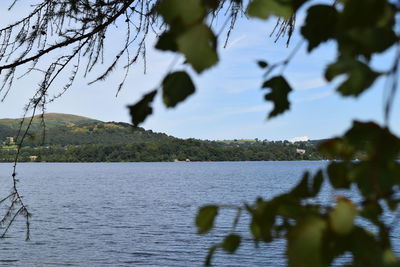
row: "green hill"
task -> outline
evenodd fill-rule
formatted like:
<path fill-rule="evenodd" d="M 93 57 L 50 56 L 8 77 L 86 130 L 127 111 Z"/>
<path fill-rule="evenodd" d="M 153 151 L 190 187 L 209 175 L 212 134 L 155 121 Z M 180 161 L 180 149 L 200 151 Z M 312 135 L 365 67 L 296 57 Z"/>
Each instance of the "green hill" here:
<path fill-rule="evenodd" d="M 233 161 L 256 160 L 310 160 L 321 159 L 312 142 L 303 142 L 291 143 L 287 141 L 280 141 L 240 140 L 211 141 L 192 139 L 181 139 L 133 126 L 127 123 L 117 122 L 105 122 L 84 117 L 66 114 L 51 113 L 45 115 L 45 136 L 43 140 L 43 129 L 40 116 L 36 116 L 33 121 L 20 156 L 21 161 L 51 161 L 55 162 L 64 161 L 70 162 L 125 161 L 165 161 L 184 160 L 188 159 L 192 161 Z M 16 137 L 21 119 L 0 119 L 0 140 L 3 144 L 0 148 L 0 161 L 12 161 L 15 155 L 16 146 L 11 144 L 7 143 L 7 137 Z M 297 149 L 305 150 L 305 153 L 298 153 Z"/>
<path fill-rule="evenodd" d="M 68 114 L 56 113 L 48 113 L 44 115 L 44 121 L 46 128 L 53 128 L 61 126 L 73 125 L 77 125 L 87 123 L 100 122 L 100 121 L 86 117 Z M 21 122 L 21 118 L 13 119 L 8 118 L 4 119 L 0 119 L 0 127 L 5 128 L 10 128 L 10 130 L 18 130 Z M 42 119 L 41 115 L 37 115 L 33 117 L 31 128 L 35 130 L 39 130 L 39 128 L 42 128 Z M 29 123 L 30 117 L 24 119 L 24 127 Z"/>
<path fill-rule="evenodd" d="M 67 114 L 49 113 L 44 116 L 45 126 L 43 129 L 42 120 L 40 116 L 35 116 L 29 131 L 29 137 L 25 141 L 26 146 L 71 145 L 104 144 L 124 144 L 169 138 L 173 138 L 166 135 L 145 130 L 139 127 L 134 127 L 127 123 L 105 122 L 85 117 Z M 22 119 L 0 119 L 0 141 L 4 142 L 8 136 L 12 136 L 16 137 Z M 43 144 L 43 131 L 45 129 L 45 135 Z M 26 123 L 30 118 L 25 118 Z"/>

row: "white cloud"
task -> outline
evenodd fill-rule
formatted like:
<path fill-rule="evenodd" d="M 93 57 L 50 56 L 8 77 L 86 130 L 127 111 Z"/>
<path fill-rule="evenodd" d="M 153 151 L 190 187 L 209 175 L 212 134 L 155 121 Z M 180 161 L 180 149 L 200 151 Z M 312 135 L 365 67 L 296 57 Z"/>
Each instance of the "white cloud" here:
<path fill-rule="evenodd" d="M 308 80 L 299 81 L 295 83 L 295 88 L 293 89 L 300 90 L 309 90 L 319 88 L 327 85 L 327 83 L 324 79 L 320 78 L 316 78 L 312 79 L 306 79 Z"/>
<path fill-rule="evenodd" d="M 226 110 L 220 114 L 223 116 L 227 116 L 241 114 L 259 112 L 266 112 L 273 106 L 269 103 L 265 103 L 267 104 L 255 106 L 242 108 L 227 110 Z"/>
<path fill-rule="evenodd" d="M 329 90 L 320 93 L 314 94 L 310 96 L 305 97 L 296 99 L 293 102 L 295 103 L 308 102 L 317 100 L 328 97 L 334 94 L 335 91 L 333 90 Z"/>
<path fill-rule="evenodd" d="M 242 47 L 246 48 L 246 43 L 240 42 L 243 40 L 249 39 L 248 38 L 248 37 L 245 33 L 237 38 L 231 41 L 229 39 L 226 48 L 227 49 L 232 49 L 238 47 L 238 48 Z"/>

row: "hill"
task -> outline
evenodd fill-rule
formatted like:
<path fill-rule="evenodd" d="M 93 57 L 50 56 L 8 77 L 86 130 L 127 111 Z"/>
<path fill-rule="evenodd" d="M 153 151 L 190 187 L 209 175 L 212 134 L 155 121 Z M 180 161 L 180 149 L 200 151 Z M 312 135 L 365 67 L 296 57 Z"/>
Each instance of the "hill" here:
<path fill-rule="evenodd" d="M 100 122 L 100 121 L 86 117 L 68 114 L 56 113 L 48 113 L 44 115 L 44 120 L 46 128 L 53 128 L 61 126 L 72 125 L 77 125 L 85 123 Z M 22 118 L 10 119 L 12 118 L 6 118 L 4 119 L 0 119 L 0 127 L 4 128 L 8 128 L 11 130 L 17 130 L 19 129 Z M 42 126 L 42 119 L 41 115 L 37 115 L 33 117 L 31 128 L 35 130 L 39 130 Z M 31 118 L 25 118 L 24 123 L 25 127 Z"/>
<path fill-rule="evenodd" d="M 192 139 L 181 139 L 133 126 L 127 123 L 117 122 L 105 122 L 75 115 L 52 113 L 45 115 L 45 136 L 43 140 L 43 129 L 40 116 L 35 116 L 28 137 L 25 141 L 20 158 L 24 161 L 57 161 L 78 162 L 87 161 L 91 162 L 102 161 L 173 161 L 177 160 L 212 161 L 270 160 L 314 160 L 321 159 L 321 156 L 317 153 L 313 142 L 301 142 L 291 143 L 287 141 L 281 141 L 237 140 L 212 141 Z M 12 161 L 17 147 L 10 143 L 10 137 L 16 137 L 21 119 L 0 119 L 0 143 L 2 141 L 0 161 Z"/>
<path fill-rule="evenodd" d="M 35 116 L 29 131 L 29 138 L 24 141 L 26 146 L 73 145 L 104 144 L 124 144 L 169 138 L 173 138 L 166 135 L 145 130 L 139 127 L 134 127 L 127 123 L 105 122 L 85 117 L 67 114 L 53 113 L 44 115 L 45 127 L 44 129 L 42 125 L 42 120 L 40 116 Z M 0 141 L 5 141 L 8 136 L 17 136 L 18 130 L 22 119 L 0 119 Z M 45 129 L 45 137 L 43 142 L 43 130 Z M 30 118 L 25 118 L 26 123 Z"/>

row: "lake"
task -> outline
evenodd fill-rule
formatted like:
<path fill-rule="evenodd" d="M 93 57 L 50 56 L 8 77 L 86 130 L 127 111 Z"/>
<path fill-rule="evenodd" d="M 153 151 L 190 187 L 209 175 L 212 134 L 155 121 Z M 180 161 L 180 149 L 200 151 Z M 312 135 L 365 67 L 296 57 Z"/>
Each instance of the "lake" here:
<path fill-rule="evenodd" d="M 270 198 L 291 188 L 298 180 L 305 170 L 315 171 L 325 166 L 326 162 L 204 162 L 152 163 L 22 163 L 18 164 L 19 190 L 33 215 L 31 223 L 31 240 L 26 243 L 24 223 L 21 217 L 12 228 L 6 239 L 0 241 L 0 266 L 147 266 L 202 266 L 208 249 L 212 244 L 221 241 L 223 234 L 229 233 L 235 213 L 229 210 L 221 212 L 216 224 L 218 230 L 202 236 L 196 234 L 194 219 L 199 206 L 212 203 L 223 204 L 240 204 L 244 202 L 253 202 L 256 196 Z M 243 217 L 238 231 L 245 234 L 247 238 L 241 246 L 236 255 L 229 255 L 221 251 L 214 256 L 215 266 L 286 266 L 283 240 L 255 248 L 247 232 L 248 218 Z M 0 191 L 2 198 L 9 191 L 10 185 L 11 164 L 0 164 L 0 176 L 2 187 Z M 332 191 L 325 185 L 321 199 L 330 202 L 334 197 Z"/>

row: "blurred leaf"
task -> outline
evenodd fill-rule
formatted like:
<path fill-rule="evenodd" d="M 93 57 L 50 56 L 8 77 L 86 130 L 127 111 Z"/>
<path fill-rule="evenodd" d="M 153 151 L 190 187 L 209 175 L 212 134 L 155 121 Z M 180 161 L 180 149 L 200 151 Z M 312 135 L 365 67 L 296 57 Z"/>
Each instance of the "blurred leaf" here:
<path fill-rule="evenodd" d="M 256 240 L 260 239 L 264 241 L 264 242 L 268 242 L 272 241 L 272 228 L 274 224 L 278 206 L 276 201 L 270 201 L 266 202 L 260 199 L 259 199 L 254 207 L 248 209 L 252 216 L 252 220 L 250 225 L 250 229 Z"/>
<path fill-rule="evenodd" d="M 284 112 L 290 108 L 290 104 L 288 100 L 288 95 L 292 90 L 290 86 L 287 82 L 283 76 L 276 76 L 267 81 L 263 83 L 262 88 L 270 89 L 272 91 L 265 95 L 265 99 L 273 102 L 274 106 L 273 110 L 269 113 L 268 117 L 271 118 L 276 116 Z"/>
<path fill-rule="evenodd" d="M 220 4 L 220 1 L 218 0 L 202 0 L 205 6 L 209 7 L 210 9 L 214 10 L 218 8 Z"/>
<path fill-rule="evenodd" d="M 385 265 L 386 266 L 399 266 L 400 263 L 398 258 L 396 256 L 394 252 L 390 249 L 385 249 L 385 251 L 383 253 L 383 262 Z M 391 265 L 392 264 L 394 265 Z"/>
<path fill-rule="evenodd" d="M 167 31 L 163 33 L 162 33 L 160 37 L 159 37 L 155 47 L 160 50 L 167 51 L 171 51 L 175 52 L 178 51 L 178 47 L 176 43 L 176 41 L 177 35 L 175 34 L 171 31 Z"/>
<path fill-rule="evenodd" d="M 371 87 L 375 80 L 380 74 L 371 70 L 369 66 L 359 61 L 351 59 L 342 59 L 332 64 L 326 69 L 325 76 L 328 81 L 332 81 L 336 77 L 343 74 L 347 75 L 346 81 L 341 84 L 337 89 L 342 95 L 347 96 L 357 96 L 363 92 L 370 87 Z"/>
<path fill-rule="evenodd" d="M 158 11 L 162 16 L 167 24 L 173 24 L 178 21 L 183 24 L 187 25 L 192 24 L 198 22 L 202 20 L 205 14 L 205 10 L 203 6 L 202 0 L 184 0 L 186 1 L 178 0 L 162 0 L 160 5 Z"/>
<path fill-rule="evenodd" d="M 344 8 L 341 15 L 340 19 L 341 23 L 341 29 L 345 30 L 353 28 L 359 28 L 372 27 L 378 25 L 382 23 L 387 24 L 391 19 L 391 15 L 388 11 L 389 7 L 387 1 L 377 0 L 353 0 L 349 1 L 344 1 Z"/>
<path fill-rule="evenodd" d="M 314 217 L 307 217 L 302 220 L 291 230 L 288 235 L 288 240 L 287 253 L 289 266 L 303 267 L 307 267 L 311 266 L 315 267 L 324 266 L 322 262 L 321 253 L 322 247 L 323 245 L 322 240 L 323 234 L 326 229 L 326 223 L 324 220 Z"/>
<path fill-rule="evenodd" d="M 157 94 L 157 90 L 155 90 L 147 94 L 137 103 L 128 107 L 130 111 L 132 122 L 134 126 L 137 126 L 145 120 L 147 116 L 151 114 L 152 113 L 152 109 L 150 105 L 154 99 L 155 95 Z"/>
<path fill-rule="evenodd" d="M 373 53 L 383 52 L 395 44 L 398 39 L 393 29 L 389 28 L 369 28 L 365 29 L 353 29 L 348 31 L 347 36 L 352 42 L 354 47 L 351 48 L 357 51 L 361 54 L 368 56 Z M 347 42 L 345 45 L 349 45 Z"/>
<path fill-rule="evenodd" d="M 338 18 L 338 13 L 335 7 L 331 5 L 315 5 L 309 8 L 305 23 L 305 24 L 301 29 L 302 34 L 308 42 L 308 50 L 309 52 L 320 44 L 332 38 L 336 35 L 336 30 Z"/>
<path fill-rule="evenodd" d="M 186 99 L 187 97 L 195 92 L 195 87 L 190 77 L 187 73 L 183 71 L 178 71 L 180 72 L 175 72 L 167 75 L 164 79 L 162 84 L 163 90 L 163 96 L 164 104 L 168 107 L 175 107 L 179 103 Z"/>
<path fill-rule="evenodd" d="M 383 249 L 382 244 L 377 242 L 373 234 L 369 231 L 357 226 L 354 226 L 354 229 L 348 239 L 346 239 L 348 243 L 349 249 L 353 255 L 354 266 L 372 266 L 370 267 L 379 266 L 388 266 L 383 263 L 384 258 L 383 255 Z"/>
<path fill-rule="evenodd" d="M 357 214 L 357 210 L 354 204 L 349 200 L 344 198 L 340 198 L 337 203 L 336 208 L 329 213 L 330 225 L 335 232 L 340 235 L 346 235 L 350 233 L 354 226 L 354 221 Z"/>
<path fill-rule="evenodd" d="M 349 188 L 350 186 L 350 181 L 348 178 L 348 166 L 349 164 L 345 162 L 332 162 L 328 167 L 327 171 L 328 173 L 329 180 L 331 184 L 335 189 L 342 188 Z"/>
<path fill-rule="evenodd" d="M 192 65 L 196 72 L 200 73 L 204 70 L 214 65 L 218 62 L 218 56 L 216 50 L 216 39 L 213 33 L 208 26 L 203 24 L 199 24 L 191 28 L 180 36 L 177 40 L 179 51 L 183 53 L 186 57 L 187 61 Z"/>
<path fill-rule="evenodd" d="M 303 175 L 303 176 L 299 183 L 294 187 L 290 193 L 290 195 L 294 196 L 298 198 L 304 198 L 309 197 L 309 187 L 308 189 L 309 183 L 309 173 L 307 172 L 306 171 Z"/>
<path fill-rule="evenodd" d="M 260 60 L 258 61 L 257 62 L 257 63 L 260 68 L 264 68 L 268 67 L 268 63 L 264 61 Z"/>
<path fill-rule="evenodd" d="M 250 225 L 250 230 L 255 239 L 257 240 L 261 239 L 262 235 L 261 237 L 261 232 L 260 227 L 258 223 L 255 223 L 257 222 L 253 220 Z"/>
<path fill-rule="evenodd" d="M 379 220 L 379 217 L 382 213 L 382 209 L 378 203 L 376 202 L 369 202 L 365 204 L 359 215 L 365 218 L 372 222 L 372 223 L 377 224 Z"/>
<path fill-rule="evenodd" d="M 239 246 L 241 241 L 241 237 L 239 235 L 235 234 L 229 234 L 224 240 L 222 244 L 222 249 L 223 249 L 229 253 L 231 253 L 231 254 L 235 252 Z"/>
<path fill-rule="evenodd" d="M 248 9 L 248 14 L 253 17 L 257 17 L 262 19 L 266 19 L 273 15 L 285 18 L 289 18 L 293 13 L 293 10 L 291 5 L 293 1 L 287 0 L 254 0 L 249 4 Z"/>
<path fill-rule="evenodd" d="M 324 155 L 334 159 L 336 158 L 340 158 L 344 160 L 349 160 L 353 159 L 354 155 L 356 151 L 355 151 L 354 147 L 345 140 L 340 138 L 335 138 L 328 140 L 319 145 L 318 150 L 318 151 Z"/>
<path fill-rule="evenodd" d="M 323 182 L 323 174 L 321 170 L 320 169 L 314 177 L 312 185 L 311 196 L 314 197 L 320 192 L 321 186 Z"/>
<path fill-rule="evenodd" d="M 206 233 L 213 228 L 215 217 L 217 216 L 218 212 L 218 207 L 213 205 L 207 205 L 209 206 L 204 206 L 200 208 L 198 215 L 197 213 L 196 221 L 196 225 L 198 228 L 198 233 L 200 234 L 204 234 Z"/>

